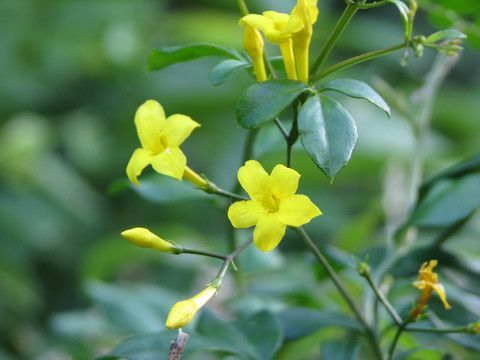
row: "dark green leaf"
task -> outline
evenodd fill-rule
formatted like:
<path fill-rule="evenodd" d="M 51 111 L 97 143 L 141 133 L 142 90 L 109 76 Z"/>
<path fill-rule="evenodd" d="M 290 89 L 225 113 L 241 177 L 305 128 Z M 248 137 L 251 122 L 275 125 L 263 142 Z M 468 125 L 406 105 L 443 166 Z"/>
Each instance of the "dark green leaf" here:
<path fill-rule="evenodd" d="M 427 226 L 447 226 L 455 223 L 471 215 L 477 209 L 480 204 L 480 174 L 471 174 L 458 179 L 444 179 L 437 182 L 430 188 L 428 192 L 416 207 L 406 225 Z"/>
<path fill-rule="evenodd" d="M 457 30 L 453 29 L 445 29 L 447 30 L 442 30 L 434 33 L 427 37 L 426 42 L 430 43 L 434 43 L 442 40 L 448 38 L 458 38 L 462 39 L 466 37 L 463 33 Z"/>
<path fill-rule="evenodd" d="M 271 359 L 281 345 L 283 332 L 279 320 L 268 311 L 262 311 L 248 318 L 237 320 L 235 324 L 255 347 L 261 359 L 266 360 Z"/>
<path fill-rule="evenodd" d="M 337 326 L 358 332 L 362 332 L 360 325 L 355 321 L 339 313 L 335 313 L 331 311 L 320 311 L 308 308 L 292 307 L 279 314 L 278 315 L 284 329 L 285 335 L 285 339 L 290 340 L 298 339 L 318 330 L 319 329 L 326 326 Z"/>
<path fill-rule="evenodd" d="M 372 88 L 367 84 L 361 81 L 356 80 L 352 79 L 337 79 L 326 83 L 322 86 L 321 90 L 331 90 L 339 92 L 351 97 L 360 99 L 364 99 L 375 105 L 381 109 L 386 112 L 387 116 L 390 117 L 390 108 L 381 96 Z"/>
<path fill-rule="evenodd" d="M 228 59 L 221 62 L 210 71 L 209 75 L 209 79 L 211 83 L 215 86 L 221 84 L 237 72 L 241 70 L 252 66 L 250 64 L 244 61 L 232 59 Z"/>
<path fill-rule="evenodd" d="M 153 50 L 149 53 L 147 69 L 150 71 L 155 70 L 159 70 L 174 64 L 193 60 L 207 56 L 224 56 L 232 58 L 238 58 L 235 52 L 231 50 L 214 44 L 202 43 L 192 44 L 183 46 L 167 47 L 163 47 Z"/>
<path fill-rule="evenodd" d="M 298 128 L 303 146 L 314 162 L 325 174 L 332 182 L 334 177 L 349 161 L 357 140 L 357 131 L 355 123 L 353 119 L 340 103 L 330 98 L 320 94 L 309 98 L 302 106 L 298 115 Z"/>
<path fill-rule="evenodd" d="M 250 86 L 241 96 L 236 106 L 235 112 L 238 124 L 244 128 L 251 129 L 259 126 L 273 119 L 283 112 L 299 95 L 308 89 L 307 85 L 301 82 L 292 80 L 272 80 Z"/>
<path fill-rule="evenodd" d="M 353 360 L 357 358 L 358 348 L 358 342 L 353 339 L 347 339 L 327 340 L 322 343 L 321 349 L 322 359 L 329 360 Z"/>

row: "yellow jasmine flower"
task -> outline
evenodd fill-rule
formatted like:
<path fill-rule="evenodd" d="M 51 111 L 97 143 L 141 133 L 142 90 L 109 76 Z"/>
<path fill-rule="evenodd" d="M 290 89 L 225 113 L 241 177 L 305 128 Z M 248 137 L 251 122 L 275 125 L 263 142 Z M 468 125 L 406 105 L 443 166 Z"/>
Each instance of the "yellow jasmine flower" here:
<path fill-rule="evenodd" d="M 264 42 L 262 37 L 258 30 L 251 26 L 246 23 L 243 23 L 244 25 L 243 46 L 245 50 L 251 58 L 257 81 L 258 82 L 262 82 L 267 80 L 263 55 Z"/>
<path fill-rule="evenodd" d="M 299 80 L 307 84 L 308 84 L 309 60 L 309 47 L 313 31 L 312 25 L 316 22 L 318 15 L 317 0 L 298 0 L 297 4 L 292 11 L 288 24 L 284 31 L 287 32 L 293 31 L 292 32 L 293 47 L 295 53 L 297 74 Z M 302 25 L 301 30 L 296 32 L 291 30 L 297 29 L 299 23 Z"/>
<path fill-rule="evenodd" d="M 271 11 L 264 12 L 263 15 L 251 14 L 244 16 L 240 21 L 241 26 L 245 23 L 262 31 L 268 41 L 279 45 L 283 57 L 288 78 L 297 80 L 297 70 L 299 80 L 308 83 L 308 49 L 312 33 L 312 25 L 316 22 L 318 14 L 317 4 L 317 0 L 299 0 L 290 15 Z M 295 67 L 295 57 L 297 60 L 297 64 Z M 293 47 L 295 50 L 295 56 L 294 58 Z"/>
<path fill-rule="evenodd" d="M 189 323 L 190 323 L 197 311 L 199 309 L 215 295 L 218 289 L 213 286 L 207 286 L 204 290 L 195 296 L 190 299 L 181 301 L 176 303 L 172 308 L 169 313 L 166 322 L 166 327 L 169 329 L 174 329 L 183 327 Z"/>
<path fill-rule="evenodd" d="M 176 248 L 177 249 L 173 243 L 166 241 L 162 239 L 145 228 L 137 227 L 122 232 L 121 234 L 125 239 L 138 246 L 146 248 L 150 248 L 164 252 L 176 252 Z"/>
<path fill-rule="evenodd" d="M 422 290 L 419 301 L 414 309 L 412 310 L 411 317 L 415 318 L 420 315 L 425 305 L 431 296 L 434 290 L 436 291 L 445 307 L 447 309 L 451 308 L 446 299 L 446 295 L 445 290 L 442 284 L 438 283 L 438 275 L 432 271 L 434 267 L 438 264 L 438 260 L 430 260 L 430 262 L 423 263 L 419 271 L 419 278 L 412 284 L 418 289 Z"/>
<path fill-rule="evenodd" d="M 179 114 L 172 115 L 166 119 L 164 111 L 161 105 L 157 102 L 153 100 L 148 100 L 139 107 L 135 115 L 135 123 L 137 131 L 142 147 L 135 150 L 127 166 L 126 172 L 131 182 L 139 186 L 137 178 L 146 166 L 150 164 L 158 172 L 181 180 L 186 166 L 186 158 L 179 147 L 195 128 L 200 125 L 187 116 Z"/>
<path fill-rule="evenodd" d="M 252 14 L 246 15 L 240 19 L 240 25 L 247 24 L 262 31 L 269 42 L 279 45 L 283 58 L 288 78 L 295 80 L 297 79 L 292 43 L 291 33 L 284 33 L 284 30 L 287 26 L 289 19 L 289 15 L 272 11 L 267 11 L 262 14 L 264 15 Z M 300 26 L 295 32 L 301 30 Z"/>
<path fill-rule="evenodd" d="M 276 165 L 270 176 L 257 161 L 251 160 L 238 170 L 238 180 L 252 200 L 240 201 L 231 205 L 228 211 L 228 216 L 233 226 L 237 228 L 247 228 L 255 225 L 253 238 L 257 248 L 264 252 L 274 249 L 283 238 L 287 225 L 298 227 L 309 222 L 313 218 L 322 214 L 320 210 L 313 204 L 307 196 L 296 194 L 300 174 L 294 170 L 281 165 Z"/>

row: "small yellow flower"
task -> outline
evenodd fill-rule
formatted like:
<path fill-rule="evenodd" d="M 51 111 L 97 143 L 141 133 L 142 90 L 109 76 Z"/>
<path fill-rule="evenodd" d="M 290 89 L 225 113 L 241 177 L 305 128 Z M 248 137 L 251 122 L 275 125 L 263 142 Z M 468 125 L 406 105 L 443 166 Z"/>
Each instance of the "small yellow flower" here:
<path fill-rule="evenodd" d="M 172 308 L 169 313 L 166 322 L 166 327 L 169 329 L 174 329 L 183 327 L 192 321 L 194 316 L 199 309 L 215 295 L 218 289 L 213 286 L 207 286 L 204 290 L 195 296 L 190 299 L 181 301 L 176 303 Z"/>
<path fill-rule="evenodd" d="M 411 317 L 414 318 L 421 314 L 422 310 L 434 291 L 436 291 L 440 298 L 446 309 L 450 309 L 451 307 L 448 303 L 446 299 L 446 295 L 445 290 L 442 284 L 438 283 L 438 275 L 432 271 L 434 267 L 438 264 L 438 260 L 430 260 L 430 262 L 423 263 L 419 271 L 419 278 L 412 284 L 418 289 L 422 290 L 419 301 L 414 309 L 411 314 Z"/>
<path fill-rule="evenodd" d="M 251 160 L 238 170 L 238 180 L 252 200 L 237 202 L 231 205 L 228 211 L 228 216 L 233 226 L 237 228 L 247 228 L 255 225 L 253 238 L 257 248 L 264 252 L 274 249 L 283 238 L 287 225 L 298 227 L 309 222 L 313 218 L 322 214 L 320 210 L 313 204 L 307 196 L 295 194 L 297 190 L 300 174 L 294 170 L 281 165 L 276 165 L 270 176 L 257 161 Z"/>
<path fill-rule="evenodd" d="M 258 82 L 262 82 L 267 80 L 263 55 L 264 42 L 262 37 L 258 30 L 251 26 L 246 23 L 242 23 L 244 26 L 243 45 L 244 49 L 248 54 L 251 58 L 257 81 Z"/>
<path fill-rule="evenodd" d="M 148 100 L 138 108 L 135 117 L 135 123 L 137 131 L 142 147 L 135 150 L 127 166 L 126 172 L 131 182 L 139 186 L 137 178 L 146 166 L 150 165 L 158 172 L 181 180 L 186 166 L 186 158 L 179 147 L 195 128 L 200 125 L 187 116 L 179 114 L 172 115 L 166 119 L 164 111 L 161 105 L 157 102 L 153 100 Z"/>
<path fill-rule="evenodd" d="M 164 240 L 159 237 L 151 232 L 145 228 L 137 227 L 122 232 L 121 234 L 125 239 L 138 246 L 146 248 L 150 248 L 164 252 L 176 252 L 176 246 L 170 242 Z"/>

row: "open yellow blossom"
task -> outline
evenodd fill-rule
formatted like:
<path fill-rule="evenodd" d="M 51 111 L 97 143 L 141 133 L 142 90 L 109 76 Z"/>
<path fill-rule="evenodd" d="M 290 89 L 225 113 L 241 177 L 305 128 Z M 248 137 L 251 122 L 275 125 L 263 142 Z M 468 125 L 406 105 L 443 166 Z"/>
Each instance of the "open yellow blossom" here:
<path fill-rule="evenodd" d="M 297 80 L 297 69 L 299 72 L 299 80 L 308 83 L 308 49 L 310 42 L 312 31 L 312 25 L 317 21 L 318 11 L 316 4 L 318 0 L 298 0 L 297 4 L 292 11 L 290 15 L 271 11 L 264 12 L 263 15 L 251 14 L 242 17 L 240 21 L 240 25 L 247 24 L 262 31 L 269 42 L 279 45 L 283 57 L 288 78 Z M 300 62 L 295 66 L 295 57 Z M 295 49 L 295 56 L 294 55 L 292 45 Z"/>
<path fill-rule="evenodd" d="M 238 180 L 252 200 L 240 201 L 231 205 L 228 211 L 228 216 L 233 226 L 237 228 L 247 228 L 255 225 L 253 238 L 257 248 L 264 252 L 274 249 L 284 236 L 287 225 L 298 227 L 309 222 L 313 218 L 322 214 L 320 210 L 313 204 L 307 196 L 296 194 L 300 174 L 294 170 L 281 165 L 276 165 L 270 176 L 257 161 L 251 160 L 238 170 Z"/>
<path fill-rule="evenodd" d="M 215 295 L 218 289 L 213 286 L 207 286 L 204 290 L 195 296 L 190 299 L 181 301 L 176 303 L 172 308 L 169 313 L 166 322 L 166 327 L 169 329 L 173 329 L 180 328 L 186 325 L 191 322 L 194 316 L 199 309 Z"/>
<path fill-rule="evenodd" d="M 442 284 L 438 283 L 438 275 L 432 271 L 434 267 L 438 264 L 438 260 L 430 260 L 430 262 L 423 263 L 419 271 L 419 278 L 412 284 L 418 289 L 422 290 L 419 301 L 414 309 L 412 310 L 411 317 L 415 318 L 420 315 L 425 305 L 431 296 L 434 290 L 436 291 L 445 307 L 447 309 L 451 308 L 446 299 L 446 295 L 445 290 Z"/>
<path fill-rule="evenodd" d="M 243 47 L 250 57 L 251 58 L 257 81 L 258 82 L 262 82 L 267 80 L 265 66 L 263 58 L 263 53 L 264 43 L 263 39 L 261 35 L 257 29 L 245 23 L 244 24 Z"/>
<path fill-rule="evenodd" d="M 150 165 L 158 172 L 181 180 L 185 170 L 186 164 L 186 158 L 179 147 L 195 128 L 201 126 L 189 117 L 185 115 L 178 114 L 172 115 L 166 119 L 164 111 L 161 105 L 157 102 L 153 100 L 148 100 L 138 108 L 135 117 L 135 123 L 137 131 L 142 147 L 135 150 L 127 166 L 126 172 L 131 182 L 139 186 L 137 178 L 146 166 Z"/>
<path fill-rule="evenodd" d="M 162 239 L 145 228 L 137 227 L 122 232 L 121 234 L 124 238 L 132 243 L 137 246 L 147 248 L 151 248 L 163 252 L 176 252 L 176 248 L 174 244 Z"/>

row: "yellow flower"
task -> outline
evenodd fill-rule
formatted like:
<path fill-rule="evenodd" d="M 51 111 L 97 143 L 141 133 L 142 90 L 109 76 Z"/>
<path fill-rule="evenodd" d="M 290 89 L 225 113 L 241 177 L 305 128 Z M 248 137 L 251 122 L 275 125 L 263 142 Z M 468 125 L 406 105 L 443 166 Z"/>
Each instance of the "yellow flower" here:
<path fill-rule="evenodd" d="M 176 303 L 172 308 L 169 313 L 166 322 L 166 327 L 169 329 L 173 329 L 180 328 L 190 323 L 197 311 L 199 309 L 215 295 L 218 289 L 213 286 L 207 286 L 204 290 L 195 296 L 190 299 L 181 301 Z"/>
<path fill-rule="evenodd" d="M 306 83 L 308 82 L 308 49 L 310 42 L 312 31 L 312 25 L 317 21 L 318 11 L 316 4 L 318 0 L 298 0 L 297 4 L 292 11 L 290 15 L 271 11 L 264 12 L 263 15 L 251 14 L 242 17 L 240 21 L 240 25 L 247 24 L 262 31 L 269 42 L 279 45 L 283 57 L 288 78 L 296 80 L 298 71 L 300 80 Z M 295 60 L 293 52 L 292 45 L 295 49 L 295 56 L 298 62 L 296 71 L 295 67 Z"/>
<path fill-rule="evenodd" d="M 127 166 L 127 174 L 131 182 L 139 186 L 137 178 L 146 166 L 150 164 L 158 172 L 181 180 L 186 166 L 186 158 L 179 147 L 195 128 L 200 125 L 187 116 L 179 114 L 172 115 L 166 119 L 164 111 L 161 105 L 157 102 L 153 100 L 148 100 L 138 108 L 135 117 L 135 123 L 137 131 L 142 147 L 135 150 Z"/>
<path fill-rule="evenodd" d="M 257 29 L 251 26 L 244 22 L 244 30 L 243 43 L 244 49 L 248 54 L 251 58 L 257 81 L 257 82 L 261 82 L 266 81 L 267 77 L 266 76 L 265 66 L 263 58 L 263 52 L 264 42 L 262 37 Z"/>
<path fill-rule="evenodd" d="M 231 205 L 228 211 L 228 216 L 233 226 L 237 228 L 247 228 L 255 225 L 253 238 L 257 248 L 264 252 L 274 249 L 283 238 L 287 225 L 298 227 L 309 222 L 313 218 L 322 214 L 320 210 L 313 204 L 307 196 L 295 194 L 297 190 L 300 174 L 294 170 L 281 165 L 276 165 L 270 176 L 257 161 L 251 160 L 238 170 L 238 180 L 252 200 L 237 202 Z"/>
<path fill-rule="evenodd" d="M 164 252 L 176 252 L 176 246 L 170 242 L 164 240 L 159 237 L 151 232 L 145 228 L 137 227 L 122 232 L 121 234 L 125 239 L 138 246 L 146 248 L 150 248 Z"/>
<path fill-rule="evenodd" d="M 416 306 L 412 312 L 410 317 L 415 318 L 421 314 L 422 310 L 434 291 L 436 291 L 445 307 L 447 309 L 451 308 L 446 299 L 446 295 L 445 290 L 442 284 L 438 283 L 438 275 L 432 271 L 434 267 L 438 264 L 438 260 L 430 260 L 430 262 L 423 263 L 419 271 L 419 278 L 412 284 L 418 289 L 422 290 L 420 298 Z"/>
<path fill-rule="evenodd" d="M 298 28 L 299 22 L 302 26 L 301 31 L 292 32 L 293 47 L 295 53 L 297 74 L 299 80 L 307 84 L 308 84 L 309 60 L 309 47 L 313 31 L 312 25 L 316 22 L 318 15 L 317 0 L 298 0 L 297 4 L 291 13 L 289 22 L 284 32 L 290 32 L 290 28 L 294 30 Z"/>

